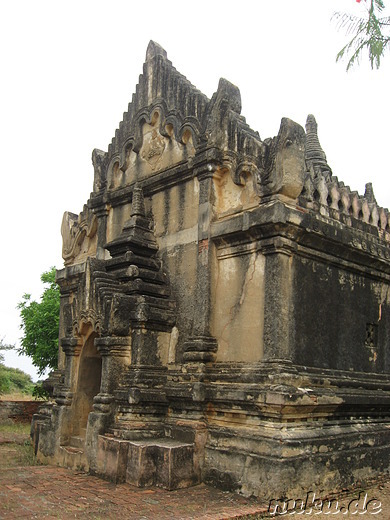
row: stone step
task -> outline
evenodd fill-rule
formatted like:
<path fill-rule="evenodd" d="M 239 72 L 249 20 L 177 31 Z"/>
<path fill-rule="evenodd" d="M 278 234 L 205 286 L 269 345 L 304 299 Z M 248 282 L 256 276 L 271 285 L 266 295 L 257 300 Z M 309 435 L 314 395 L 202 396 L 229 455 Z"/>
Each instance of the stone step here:
<path fill-rule="evenodd" d="M 181 442 L 177 440 L 166 438 L 150 439 L 135 441 L 131 441 L 129 445 L 126 481 L 131 484 L 141 487 L 152 485 L 170 490 L 189 487 L 200 482 L 200 477 L 195 470 L 194 465 L 194 444 Z"/>
<path fill-rule="evenodd" d="M 173 439 L 165 438 L 160 438 L 137 440 L 128 440 L 120 439 L 110 436 L 98 436 L 98 473 L 116 482 L 127 482 L 138 487 L 153 486 L 161 487 L 170 490 L 193 486 L 200 482 L 200 472 L 195 468 L 194 459 L 194 444 L 181 442 Z"/>
<path fill-rule="evenodd" d="M 61 447 L 64 451 L 65 452 L 69 454 L 83 454 L 84 452 L 84 450 L 73 446 L 68 445 L 70 446 L 63 446 Z"/>
<path fill-rule="evenodd" d="M 89 471 L 89 466 L 84 452 L 82 449 L 71 446 L 60 446 L 59 451 L 59 465 L 75 470 L 80 471 Z"/>
<path fill-rule="evenodd" d="M 69 442 L 69 446 L 72 447 L 78 448 L 83 450 L 85 446 L 85 437 L 79 436 L 71 436 Z"/>

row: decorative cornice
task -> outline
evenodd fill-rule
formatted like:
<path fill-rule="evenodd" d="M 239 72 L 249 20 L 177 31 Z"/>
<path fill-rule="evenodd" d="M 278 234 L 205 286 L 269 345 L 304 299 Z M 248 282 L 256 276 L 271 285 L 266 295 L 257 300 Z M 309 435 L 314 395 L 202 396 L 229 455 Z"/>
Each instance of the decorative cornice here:
<path fill-rule="evenodd" d="M 211 224 L 211 238 L 217 246 L 217 254 L 219 258 L 237 256 L 257 251 L 265 252 L 264 247 L 267 243 L 275 244 L 267 247 L 271 253 L 277 250 L 279 244 L 287 255 L 293 253 L 302 256 L 325 260 L 329 262 L 376 279 L 388 280 L 390 273 L 390 248 L 388 243 L 383 241 L 377 236 L 368 234 L 365 230 L 354 229 L 347 225 L 329 218 L 323 217 L 317 214 L 298 207 L 287 206 L 279 201 L 273 201 L 255 209 Z M 284 239 L 288 247 L 284 247 Z M 278 231 L 275 236 L 275 227 Z"/>

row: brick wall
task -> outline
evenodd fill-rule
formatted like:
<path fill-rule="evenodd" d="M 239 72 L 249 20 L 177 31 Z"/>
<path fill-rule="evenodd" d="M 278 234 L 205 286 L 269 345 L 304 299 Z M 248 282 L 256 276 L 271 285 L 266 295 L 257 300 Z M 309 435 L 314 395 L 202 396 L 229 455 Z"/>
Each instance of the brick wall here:
<path fill-rule="evenodd" d="M 20 422 L 31 422 L 33 414 L 37 413 L 38 407 L 43 403 L 40 401 L 0 401 L 0 420 L 3 420 L 9 418 L 15 421 Z"/>

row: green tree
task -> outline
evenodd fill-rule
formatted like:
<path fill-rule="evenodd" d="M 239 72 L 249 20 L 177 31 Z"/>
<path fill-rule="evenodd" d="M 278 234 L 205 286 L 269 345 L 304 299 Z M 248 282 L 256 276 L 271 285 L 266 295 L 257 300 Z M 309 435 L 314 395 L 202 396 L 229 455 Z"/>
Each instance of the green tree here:
<path fill-rule="evenodd" d="M 352 35 L 352 39 L 340 50 L 336 58 L 336 62 L 347 57 L 347 71 L 358 62 L 366 49 L 372 69 L 380 67 L 381 59 L 384 55 L 385 51 L 390 48 L 390 16 L 380 16 L 385 8 L 383 0 L 364 0 L 367 5 L 366 9 L 367 14 L 363 17 L 338 12 L 334 14 L 334 18 L 337 20 L 339 28 L 345 29 L 348 35 Z M 355 0 L 359 3 L 362 0 Z"/>
<path fill-rule="evenodd" d="M 55 269 L 53 266 L 50 271 L 44 272 L 41 276 L 41 280 L 46 286 L 39 302 L 32 300 L 30 294 L 23 295 L 23 299 L 18 305 L 22 322 L 23 336 L 21 339 L 21 346 L 17 351 L 32 358 L 33 365 L 37 368 L 40 375 L 44 373 L 47 368 L 56 369 L 58 358 L 58 337 L 59 323 L 60 293 L 55 281 Z"/>

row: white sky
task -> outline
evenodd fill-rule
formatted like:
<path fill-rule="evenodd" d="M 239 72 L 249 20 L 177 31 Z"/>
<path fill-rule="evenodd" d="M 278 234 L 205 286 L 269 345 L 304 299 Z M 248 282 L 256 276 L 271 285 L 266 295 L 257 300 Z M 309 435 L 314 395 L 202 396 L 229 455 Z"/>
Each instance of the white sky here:
<path fill-rule="evenodd" d="M 354 0 L 223 0 L 171 1 L 91 0 L 13 0 L 0 3 L 1 80 L 0 85 L 0 123 L 2 207 L 0 283 L 0 335 L 9 343 L 18 343 L 21 334 L 16 306 L 26 291 L 38 298 L 42 291 L 39 274 L 53 266 L 62 267 L 60 226 L 64 210 L 80 213 L 92 190 L 93 172 L 90 156 L 93 148 L 107 149 L 135 88 L 144 61 L 148 40 L 153 39 L 162 45 L 176 68 L 210 98 L 216 89 L 219 78 L 224 77 L 240 88 L 244 115 L 252 128 L 258 130 L 262 139 L 276 135 L 282 117 L 289 117 L 304 126 L 307 114 L 313 113 L 318 121 L 320 141 L 335 176 L 363 194 L 365 183 L 372 180 L 378 204 L 390 208 L 388 149 L 390 112 L 389 94 L 390 56 L 386 56 L 380 71 L 372 71 L 367 60 L 347 74 L 344 63 L 335 64 L 335 55 L 348 39 L 330 19 L 335 10 L 361 13 L 365 5 Z M 6 352 L 6 363 L 23 369 L 35 377 L 35 372 L 28 360 Z"/>

